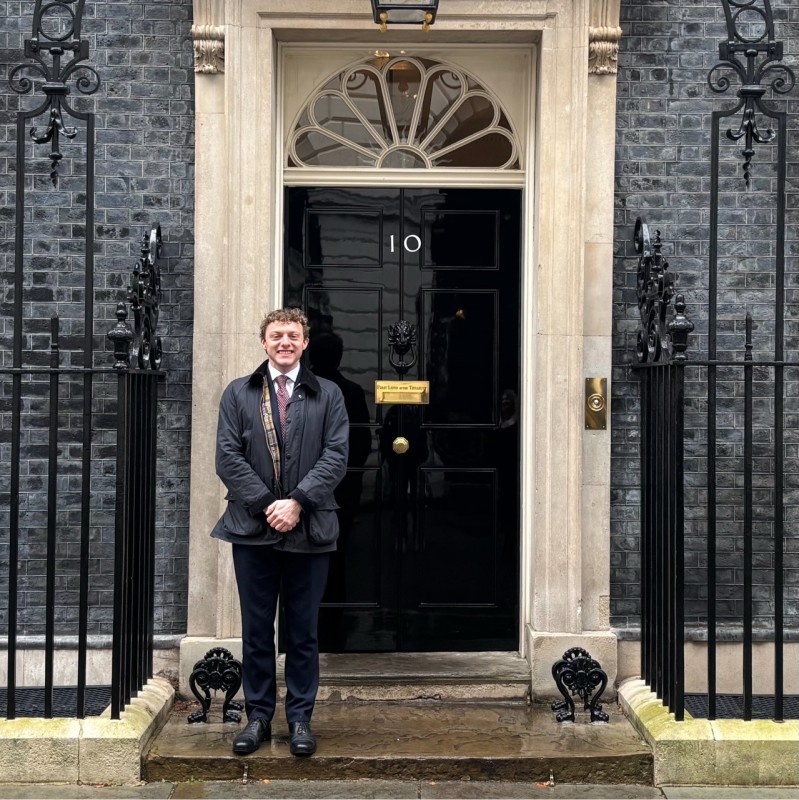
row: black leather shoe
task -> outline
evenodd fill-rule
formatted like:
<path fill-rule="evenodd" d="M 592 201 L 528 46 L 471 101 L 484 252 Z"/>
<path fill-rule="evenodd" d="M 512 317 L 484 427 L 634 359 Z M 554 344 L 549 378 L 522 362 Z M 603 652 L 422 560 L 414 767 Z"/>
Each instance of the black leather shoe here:
<path fill-rule="evenodd" d="M 310 723 L 306 722 L 293 722 L 289 724 L 290 740 L 290 751 L 293 756 L 308 756 L 313 755 L 316 750 L 317 745 L 317 741 L 311 730 Z"/>
<path fill-rule="evenodd" d="M 256 751 L 263 742 L 271 738 L 271 724 L 264 719 L 258 718 L 249 722 L 245 727 L 235 738 L 233 744 L 233 753 L 238 754 L 245 755 Z"/>

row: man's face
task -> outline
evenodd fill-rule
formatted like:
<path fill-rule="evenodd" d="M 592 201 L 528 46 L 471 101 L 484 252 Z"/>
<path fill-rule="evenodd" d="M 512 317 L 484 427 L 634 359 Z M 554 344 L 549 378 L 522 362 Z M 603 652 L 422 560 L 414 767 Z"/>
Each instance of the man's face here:
<path fill-rule="evenodd" d="M 268 325 L 265 332 L 265 337 L 262 341 L 262 346 L 268 357 L 271 364 L 279 371 L 285 373 L 290 372 L 298 363 L 309 342 L 308 338 L 303 338 L 303 329 L 301 324 L 296 322 L 273 322 Z"/>

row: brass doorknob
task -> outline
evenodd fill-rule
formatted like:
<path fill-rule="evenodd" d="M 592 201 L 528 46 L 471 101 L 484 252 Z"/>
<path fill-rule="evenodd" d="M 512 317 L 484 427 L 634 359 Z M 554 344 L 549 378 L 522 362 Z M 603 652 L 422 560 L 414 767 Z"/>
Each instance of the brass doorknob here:
<path fill-rule="evenodd" d="M 392 443 L 392 447 L 393 451 L 397 454 L 403 454 L 408 451 L 410 446 L 408 440 L 404 437 L 396 437 Z"/>

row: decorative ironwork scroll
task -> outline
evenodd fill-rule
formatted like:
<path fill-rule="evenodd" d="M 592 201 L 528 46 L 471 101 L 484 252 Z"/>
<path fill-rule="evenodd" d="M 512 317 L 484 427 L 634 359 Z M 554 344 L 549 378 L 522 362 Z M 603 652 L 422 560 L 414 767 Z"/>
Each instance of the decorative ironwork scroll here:
<path fill-rule="evenodd" d="M 417 359 L 415 348 L 416 340 L 416 327 L 405 320 L 401 320 L 388 327 L 388 338 L 390 349 L 389 360 L 401 379 L 416 363 Z M 405 356 L 410 353 L 409 361 L 405 361 Z"/>
<path fill-rule="evenodd" d="M 101 82 L 95 69 L 81 62 L 89 57 L 88 41 L 80 38 L 83 12 L 85 0 L 36 0 L 31 38 L 25 40 L 25 56 L 35 62 L 17 65 L 8 75 L 12 90 L 19 94 L 28 93 L 38 78 L 43 80 L 44 103 L 24 116 L 28 119 L 49 112 L 49 121 L 44 131 L 33 126 L 28 133 L 36 144 L 51 143 L 51 181 L 55 187 L 58 179 L 58 165 L 63 156 L 60 150 L 61 136 L 71 139 L 76 137 L 78 129 L 65 123 L 64 114 L 75 119 L 87 119 L 88 115 L 75 111 L 66 100 L 71 91 L 66 81 L 75 80 L 75 88 L 82 94 L 89 95 L 97 91 Z M 25 71 L 32 73 L 32 78 L 22 75 Z"/>
<path fill-rule="evenodd" d="M 792 70 L 780 61 L 783 57 L 783 43 L 775 39 L 774 21 L 769 0 L 722 0 L 727 26 L 727 41 L 718 44 L 720 61 L 708 73 L 708 85 L 715 93 L 726 93 L 732 82 L 724 70 L 731 70 L 741 82 L 736 94 L 739 100 L 737 105 L 720 113 L 726 117 L 742 112 L 738 128 L 730 127 L 726 132 L 727 137 L 736 142 L 743 139 L 744 176 L 747 188 L 750 184 L 751 166 L 755 144 L 769 144 L 777 138 L 777 133 L 770 127 L 762 131 L 758 124 L 758 115 L 778 120 L 781 115 L 762 103 L 762 99 L 770 87 L 775 94 L 785 95 L 795 87 L 795 76 Z"/>
<path fill-rule="evenodd" d="M 682 295 L 676 295 L 674 319 L 667 323 L 667 312 L 672 299 L 675 295 L 674 277 L 669 271 L 669 265 L 662 253 L 662 242 L 659 229 L 655 233 L 655 238 L 652 242 L 646 221 L 640 217 L 636 221 L 634 237 L 635 249 L 639 256 L 637 279 L 637 287 L 640 322 L 637 343 L 637 355 L 639 363 L 684 360 L 688 335 L 694 328 L 693 323 L 684 314 L 686 306 Z"/>
<path fill-rule="evenodd" d="M 555 662 L 552 667 L 552 675 L 558 689 L 565 700 L 553 702 L 551 706 L 558 722 L 575 722 L 575 705 L 573 697 L 579 697 L 583 704 L 585 711 L 590 711 L 590 722 L 608 722 L 609 716 L 603 711 L 599 701 L 608 683 L 607 675 L 596 660 L 584 649 L 577 647 L 566 650 L 561 659 Z"/>
<path fill-rule="evenodd" d="M 141 256 L 134 269 L 128 291 L 128 300 L 133 317 L 133 330 L 127 322 L 128 313 L 125 302 L 120 302 L 117 307 L 117 323 L 107 336 L 114 342 L 115 369 L 160 369 L 162 357 L 162 339 L 157 334 L 161 294 L 161 277 L 159 260 L 162 250 L 161 225 L 155 224 L 148 235 L 144 235 L 141 247 Z"/>
<path fill-rule="evenodd" d="M 207 716 L 211 703 L 210 691 L 225 690 L 225 698 L 222 709 L 224 722 L 239 722 L 241 717 L 240 712 L 243 708 L 242 703 L 232 700 L 242 684 L 242 666 L 240 661 L 234 658 L 231 652 L 224 648 L 218 647 L 209 650 L 201 660 L 196 662 L 190 676 L 190 688 L 201 705 L 201 710 L 194 712 L 188 716 L 188 723 L 208 722 Z"/>

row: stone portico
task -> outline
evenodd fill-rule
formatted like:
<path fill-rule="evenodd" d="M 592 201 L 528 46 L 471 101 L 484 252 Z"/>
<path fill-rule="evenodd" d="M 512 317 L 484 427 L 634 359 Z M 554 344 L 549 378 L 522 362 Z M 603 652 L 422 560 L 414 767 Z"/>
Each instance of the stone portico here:
<path fill-rule="evenodd" d="M 207 536 L 220 511 L 224 491 L 213 470 L 217 402 L 228 381 L 247 372 L 258 359 L 257 324 L 265 308 L 280 304 L 282 289 L 282 96 L 281 47 L 298 43 L 323 43 L 357 51 L 379 46 L 436 47 L 480 46 L 498 57 L 507 46 L 529 51 L 530 89 L 527 117 L 523 122 L 528 150 L 523 187 L 526 202 L 522 271 L 522 332 L 521 487 L 520 653 L 529 661 L 533 695 L 552 695 L 551 664 L 570 646 L 584 646 L 602 663 L 613 687 L 617 671 L 617 643 L 609 627 L 609 455 L 609 432 L 584 429 L 584 377 L 610 377 L 615 99 L 615 57 L 619 35 L 618 0 L 530 0 L 525 2 L 448 0 L 431 32 L 378 32 L 364 0 L 343 0 L 335 5 L 323 0 L 195 0 L 194 11 L 196 74 L 196 238 L 188 637 L 181 643 L 181 684 L 185 687 L 193 662 L 217 643 L 237 650 L 240 629 L 235 584 L 229 550 Z M 406 177 L 397 169 L 390 178 L 400 183 Z"/>

